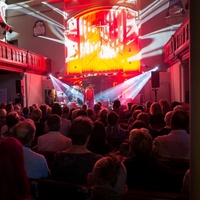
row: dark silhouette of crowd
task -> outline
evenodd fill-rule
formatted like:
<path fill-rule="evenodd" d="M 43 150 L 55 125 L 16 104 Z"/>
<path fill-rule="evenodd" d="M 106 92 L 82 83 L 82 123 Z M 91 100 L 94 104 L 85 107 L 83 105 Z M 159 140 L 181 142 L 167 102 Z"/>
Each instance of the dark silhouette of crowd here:
<path fill-rule="evenodd" d="M 169 102 L 165 99 L 161 99 L 157 102 L 148 101 L 142 104 L 130 101 L 123 106 L 118 98 L 112 102 L 113 108 L 103 106 L 101 102 L 95 103 L 93 108 L 88 108 L 86 104 L 80 107 L 74 106 L 62 105 L 56 102 L 51 105 L 45 104 L 38 105 L 34 104 L 28 107 L 24 107 L 20 104 L 4 103 L 0 104 L 0 149 L 1 163 L 8 161 L 1 155 L 10 153 L 3 150 L 3 145 L 12 143 L 20 149 L 20 156 L 13 154 L 12 157 L 17 156 L 12 160 L 19 165 L 23 165 L 19 171 L 21 178 L 13 172 L 13 176 L 19 177 L 15 179 L 12 176 L 13 187 L 10 195 L 21 195 L 23 200 L 29 199 L 30 189 L 30 181 L 33 179 L 43 179 L 59 181 L 76 184 L 83 184 L 89 186 L 93 192 L 91 199 L 97 199 L 96 192 L 100 191 L 101 195 L 109 191 L 114 196 L 118 199 L 120 195 L 130 189 L 157 191 L 164 192 L 189 193 L 188 178 L 186 178 L 186 170 L 188 175 L 190 156 L 189 110 L 189 106 L 180 102 Z M 116 193 L 115 187 L 116 181 L 112 184 L 110 178 L 116 178 L 113 174 L 109 174 L 113 170 L 122 174 L 121 180 L 125 180 L 125 182 L 119 186 L 123 192 Z M 1 164 L 0 175 L 3 179 L 10 178 Z M 13 183 L 19 178 L 24 182 L 18 190 L 19 194 L 14 194 L 18 188 L 17 183 Z M 179 163 L 180 169 L 175 169 L 173 162 Z M 105 182 L 98 181 L 102 175 Z M 189 164 L 183 166 L 182 163 Z M 8 195 L 7 190 L 4 195 Z M 114 162 L 117 168 L 114 167 Z"/>

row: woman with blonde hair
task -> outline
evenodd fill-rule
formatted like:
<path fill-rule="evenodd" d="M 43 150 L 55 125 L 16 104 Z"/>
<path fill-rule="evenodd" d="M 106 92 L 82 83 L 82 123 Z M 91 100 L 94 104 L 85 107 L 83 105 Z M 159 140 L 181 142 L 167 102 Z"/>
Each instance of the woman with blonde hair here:
<path fill-rule="evenodd" d="M 167 184 L 167 175 L 163 167 L 159 165 L 159 164 L 156 158 L 152 154 L 153 139 L 152 138 L 147 128 L 142 128 L 138 129 L 134 129 L 130 131 L 129 140 L 130 156 L 125 159 L 124 164 L 126 168 L 127 172 L 127 180 L 126 185 L 127 183 L 128 188 L 133 189 L 149 190 L 156 191 L 164 191 L 168 188 L 166 184 Z"/>

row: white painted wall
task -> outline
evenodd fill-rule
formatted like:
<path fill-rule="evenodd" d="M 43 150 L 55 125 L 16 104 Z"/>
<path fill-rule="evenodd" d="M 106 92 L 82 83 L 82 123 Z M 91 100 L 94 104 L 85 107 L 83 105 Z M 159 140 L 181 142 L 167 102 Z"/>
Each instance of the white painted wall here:
<path fill-rule="evenodd" d="M 42 85 L 43 85 L 43 81 L 46 77 L 38 75 L 32 74 L 30 74 L 26 73 L 24 77 L 25 92 L 24 101 L 26 106 L 30 106 L 35 103 L 38 103 L 36 104 L 41 105 L 43 102 L 43 95 L 42 97 L 43 92 Z"/>
<path fill-rule="evenodd" d="M 170 90 L 171 88 L 171 101 L 181 101 L 181 73 L 180 64 L 179 62 L 177 63 L 171 67 L 170 67 L 169 71 L 170 70 L 171 77 L 170 79 L 171 85 Z"/>

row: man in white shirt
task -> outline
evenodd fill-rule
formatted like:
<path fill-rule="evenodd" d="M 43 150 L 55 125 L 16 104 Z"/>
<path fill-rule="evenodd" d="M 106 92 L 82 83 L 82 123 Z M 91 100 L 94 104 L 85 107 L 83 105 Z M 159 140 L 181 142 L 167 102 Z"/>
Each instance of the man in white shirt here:
<path fill-rule="evenodd" d="M 60 116 L 56 114 L 53 114 L 49 116 L 47 120 L 47 124 L 48 126 L 49 132 L 43 135 L 38 137 L 37 146 L 37 151 L 55 151 L 53 152 L 62 151 L 72 147 L 72 144 L 71 139 L 65 136 L 60 133 L 61 122 L 61 118 Z"/>
<path fill-rule="evenodd" d="M 189 159 L 190 157 L 190 148 L 189 150 L 190 144 L 190 136 L 188 132 L 187 132 L 189 125 L 189 117 L 187 113 L 187 112 L 179 110 L 175 111 L 174 110 L 171 119 L 171 126 L 172 130 L 171 131 L 168 135 L 158 136 L 154 139 L 153 144 L 153 153 L 160 157 L 169 158 L 185 159 Z"/>

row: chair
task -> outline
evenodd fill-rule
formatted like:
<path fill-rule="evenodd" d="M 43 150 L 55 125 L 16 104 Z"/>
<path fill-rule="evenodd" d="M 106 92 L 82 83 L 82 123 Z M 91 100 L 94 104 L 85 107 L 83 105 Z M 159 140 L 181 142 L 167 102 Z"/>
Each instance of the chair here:
<path fill-rule="evenodd" d="M 64 182 L 51 180 L 49 179 L 31 179 L 30 182 L 32 194 L 35 200 L 64 200 L 68 199 L 87 200 L 90 194 L 90 190 L 88 186 L 86 185 L 81 185 Z"/>
<path fill-rule="evenodd" d="M 48 151 L 35 151 L 40 154 L 41 154 L 46 158 L 48 166 L 49 166 L 50 171 L 52 171 L 52 169 L 55 153 L 56 155 L 56 152 Z"/>

